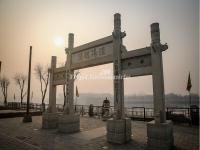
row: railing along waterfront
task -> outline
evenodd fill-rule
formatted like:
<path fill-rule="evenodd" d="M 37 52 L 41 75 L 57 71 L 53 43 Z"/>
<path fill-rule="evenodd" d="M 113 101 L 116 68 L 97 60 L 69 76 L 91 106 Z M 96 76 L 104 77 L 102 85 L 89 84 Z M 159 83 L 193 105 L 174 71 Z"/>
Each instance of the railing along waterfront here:
<path fill-rule="evenodd" d="M 166 109 L 166 113 L 167 119 L 183 121 L 184 122 L 188 122 L 190 119 L 191 121 L 192 114 L 194 114 L 198 115 L 199 109 L 198 107 L 194 108 L 184 107 L 167 107 Z M 153 112 L 153 108 L 137 107 L 125 107 L 125 116 L 134 119 L 146 120 L 153 119 L 154 115 Z M 89 115 L 89 105 L 74 105 L 74 109 L 75 113 L 80 114 L 80 116 L 84 116 Z M 25 110 L 26 108 L 26 103 L 14 102 L 8 102 L 6 108 L 8 109 L 21 110 Z M 43 105 L 38 103 L 30 103 L 30 109 L 36 111 L 43 111 L 44 109 L 47 110 L 48 108 L 48 104 Z M 103 110 L 102 106 L 92 106 L 93 108 L 93 116 L 98 116 L 96 117 L 101 118 L 103 114 Z M 64 108 L 62 104 L 57 104 L 56 107 L 58 112 L 63 112 Z M 112 116 L 113 116 L 114 112 L 114 107 L 112 106 L 110 106 L 109 111 L 109 115 Z M 195 117 L 198 118 L 198 116 Z"/>

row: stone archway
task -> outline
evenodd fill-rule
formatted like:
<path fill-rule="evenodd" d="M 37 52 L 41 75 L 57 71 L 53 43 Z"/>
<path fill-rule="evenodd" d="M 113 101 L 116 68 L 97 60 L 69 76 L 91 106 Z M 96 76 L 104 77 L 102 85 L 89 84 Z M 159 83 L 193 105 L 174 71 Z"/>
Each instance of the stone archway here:
<path fill-rule="evenodd" d="M 107 121 L 107 139 L 109 142 L 123 144 L 131 139 L 131 120 L 124 117 L 124 83 L 123 79 L 125 74 L 132 77 L 137 76 L 152 75 L 153 83 L 154 107 L 154 121 L 147 124 L 148 147 L 155 149 L 170 149 L 173 145 L 173 133 L 172 124 L 170 121 L 166 121 L 165 107 L 164 90 L 163 68 L 162 59 L 162 52 L 169 48 L 167 47 L 169 46 L 160 44 L 160 31 L 158 22 L 151 24 L 151 44 L 150 46 L 135 50 L 127 51 L 121 40 L 126 36 L 125 32 L 121 32 L 121 15 L 117 13 L 114 16 L 114 30 L 111 35 L 95 41 L 76 47 L 74 47 L 74 35 L 70 32 L 68 40 L 68 47 L 66 50 L 67 58 L 66 67 L 56 68 L 56 57 L 52 55 L 51 67 L 50 71 L 51 71 L 49 94 L 49 111 L 43 114 L 43 128 L 53 128 L 58 127 L 58 131 L 68 133 L 76 132 L 80 130 L 80 120 L 79 116 L 75 115 L 73 109 L 73 95 L 74 79 L 73 81 L 74 70 L 94 66 L 110 63 L 113 63 L 114 89 L 114 118 Z M 61 85 L 66 84 L 67 103 L 66 104 L 62 115 L 58 116 L 56 112 L 56 85 Z M 159 143 L 159 147 L 157 143 Z"/>

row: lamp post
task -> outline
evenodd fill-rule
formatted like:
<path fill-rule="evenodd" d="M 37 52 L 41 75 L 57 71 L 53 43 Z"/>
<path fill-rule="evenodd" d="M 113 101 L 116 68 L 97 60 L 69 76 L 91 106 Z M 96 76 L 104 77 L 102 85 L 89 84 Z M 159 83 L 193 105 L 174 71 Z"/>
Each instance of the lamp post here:
<path fill-rule="evenodd" d="M 30 95 L 30 87 L 31 73 L 31 65 L 32 51 L 32 46 L 30 46 L 29 62 L 29 67 L 28 78 L 28 82 L 27 97 L 27 106 L 26 113 L 23 119 L 24 124 L 25 123 L 28 122 L 32 122 L 32 117 L 30 113 L 29 112 Z"/>
<path fill-rule="evenodd" d="M 1 68 L 2 62 L 0 60 L 0 74 L 1 72 Z"/>

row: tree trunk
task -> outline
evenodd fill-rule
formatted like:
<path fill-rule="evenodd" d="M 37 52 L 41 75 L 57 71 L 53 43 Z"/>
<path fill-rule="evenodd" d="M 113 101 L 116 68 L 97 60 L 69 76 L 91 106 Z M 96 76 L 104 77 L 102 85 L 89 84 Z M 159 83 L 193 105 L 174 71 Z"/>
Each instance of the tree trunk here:
<path fill-rule="evenodd" d="M 45 103 L 44 102 L 45 96 L 43 94 L 42 99 L 42 112 L 45 112 Z"/>
<path fill-rule="evenodd" d="M 21 105 L 23 103 L 23 99 L 22 94 L 21 92 Z"/>
<path fill-rule="evenodd" d="M 4 104 L 6 107 L 7 103 L 7 88 L 5 86 L 5 91 L 4 100 Z"/>

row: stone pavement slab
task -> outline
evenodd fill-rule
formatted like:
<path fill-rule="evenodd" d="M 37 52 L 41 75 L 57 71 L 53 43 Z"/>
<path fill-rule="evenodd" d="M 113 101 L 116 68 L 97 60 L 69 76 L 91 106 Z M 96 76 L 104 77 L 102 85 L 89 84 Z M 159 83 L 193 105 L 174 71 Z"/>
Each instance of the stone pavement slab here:
<path fill-rule="evenodd" d="M 25 142 L 22 142 L 22 141 L 15 138 L 10 137 L 4 134 L 0 133 L 0 149 L 3 150 L 40 150 L 40 148 L 32 145 Z"/>
<path fill-rule="evenodd" d="M 18 150 L 24 150 L 27 146 L 23 144 L 26 143 L 35 147 L 46 150 L 98 150 L 102 150 L 106 149 L 111 150 L 145 150 L 146 148 L 147 137 L 146 128 L 146 122 L 140 121 L 132 121 L 132 140 L 125 144 L 121 145 L 108 143 L 106 139 L 105 130 L 106 123 L 99 119 L 86 117 L 81 117 L 80 120 L 81 132 L 73 134 L 66 134 L 58 133 L 56 129 L 47 130 L 45 129 L 41 129 L 42 123 L 41 116 L 33 116 L 33 123 L 22 123 L 22 118 L 16 118 L 0 119 L 0 132 L 9 138 L 4 138 L 0 133 L 0 149 L 4 148 L 6 150 L 15 150 L 15 147 L 19 147 Z M 180 124 L 174 124 L 174 134 L 175 150 L 199 150 L 199 127 L 191 126 Z M 12 142 L 12 139 L 17 139 L 17 141 L 22 141 L 22 146 L 16 142 Z M 9 137 L 13 138 L 10 140 Z"/>
<path fill-rule="evenodd" d="M 87 131 L 77 133 L 70 135 L 71 137 L 87 140 L 91 140 L 102 136 L 106 135 L 106 128 L 104 127 L 100 127 L 102 128 L 98 128 Z"/>

